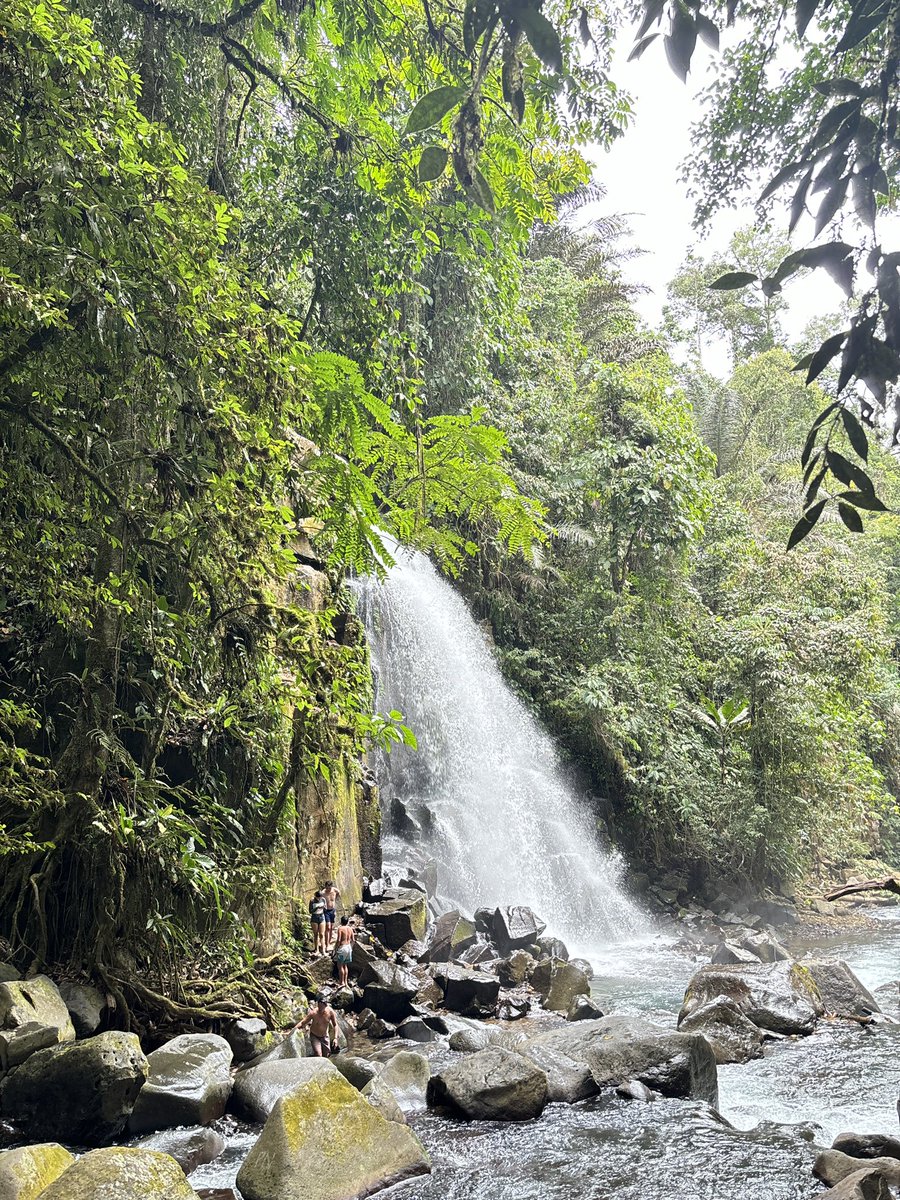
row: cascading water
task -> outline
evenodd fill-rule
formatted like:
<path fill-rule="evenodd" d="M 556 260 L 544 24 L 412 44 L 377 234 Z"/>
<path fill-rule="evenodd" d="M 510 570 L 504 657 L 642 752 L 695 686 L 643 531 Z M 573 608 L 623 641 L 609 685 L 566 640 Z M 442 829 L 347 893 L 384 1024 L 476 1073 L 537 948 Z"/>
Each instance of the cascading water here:
<path fill-rule="evenodd" d="M 483 905 L 525 904 L 547 920 L 551 931 L 585 951 L 649 934 L 649 921 L 620 889 L 620 861 L 600 847 L 596 826 L 563 776 L 552 740 L 505 684 L 482 633 L 462 599 L 422 554 L 401 552 L 384 581 L 369 580 L 360 585 L 361 608 L 372 648 L 379 710 L 399 709 L 417 736 L 418 750 L 397 747 L 378 763 L 379 784 L 385 801 L 399 799 L 417 824 L 399 828 L 387 821 L 385 860 L 406 863 L 423 854 L 438 864 L 438 892 L 470 912 Z"/>

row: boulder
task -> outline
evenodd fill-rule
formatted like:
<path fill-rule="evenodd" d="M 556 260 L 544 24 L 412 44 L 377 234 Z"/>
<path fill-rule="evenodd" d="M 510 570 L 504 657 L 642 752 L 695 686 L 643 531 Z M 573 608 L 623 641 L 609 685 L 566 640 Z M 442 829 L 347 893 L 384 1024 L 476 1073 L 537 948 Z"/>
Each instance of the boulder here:
<path fill-rule="evenodd" d="M 407 1178 L 430 1172 L 430 1161 L 423 1147 L 406 1125 L 388 1120 L 336 1072 L 312 1078 L 291 1094 L 279 1100 L 237 1176 L 237 1186 L 245 1200 L 353 1200 Z"/>
<path fill-rule="evenodd" d="M 719 944 L 713 952 L 710 960 L 713 965 L 734 965 L 748 963 L 754 963 L 760 961 L 759 957 L 750 950 L 733 941 L 726 941 Z"/>
<path fill-rule="evenodd" d="M 92 985 L 83 983 L 64 983 L 59 986 L 59 991 L 69 1013 L 77 1037 L 84 1038 L 93 1035 L 99 1028 L 107 1006 L 105 997 L 101 991 Z"/>
<path fill-rule="evenodd" d="M 34 1200 L 75 1161 L 74 1157 L 58 1143 L 44 1143 L 17 1148 L 0 1153 L 0 1200 Z"/>
<path fill-rule="evenodd" d="M 834 1187 L 821 1194 L 823 1200 L 892 1200 L 892 1193 L 884 1177 L 878 1170 L 871 1168 L 864 1168 L 850 1174 Z"/>
<path fill-rule="evenodd" d="M 353 1008 L 357 1001 L 357 995 L 353 988 L 349 986 L 344 986 L 336 989 L 331 995 L 329 999 L 330 1006 L 339 1011 L 348 1012 Z"/>
<path fill-rule="evenodd" d="M 523 984 L 521 988 L 500 990 L 497 1014 L 499 1019 L 505 1021 L 512 1021 L 520 1019 L 528 1014 L 531 1009 L 531 994 L 527 986 Z"/>
<path fill-rule="evenodd" d="M 818 1155 L 813 1166 L 813 1175 L 829 1186 L 835 1186 L 854 1173 L 869 1169 L 877 1171 L 892 1188 L 900 1187 L 900 1161 L 892 1157 L 864 1158 L 853 1157 L 834 1149 L 826 1149 Z"/>
<path fill-rule="evenodd" d="M 590 995 L 590 981 L 575 965 L 560 959 L 544 959 L 537 964 L 531 972 L 530 981 L 532 987 L 542 996 L 544 1009 L 566 1013 L 575 996 L 580 995 Z"/>
<path fill-rule="evenodd" d="M 598 1088 L 613 1087 L 631 1080 L 636 1080 L 667 1097 L 699 1099 L 715 1106 L 718 1100 L 717 1070 L 714 1053 L 705 1038 L 698 1034 L 672 1033 L 641 1018 L 609 1016 L 596 1022 L 601 1035 L 591 1040 L 585 1052 L 585 1059 Z"/>
<path fill-rule="evenodd" d="M 376 1017 L 368 1026 L 366 1032 L 370 1039 L 377 1040 L 385 1040 L 397 1036 L 397 1027 L 393 1024 L 380 1017 Z"/>
<path fill-rule="evenodd" d="M 40 1200 L 196 1200 L 196 1194 L 186 1179 L 183 1171 L 172 1158 L 159 1152 L 125 1147 L 112 1147 L 93 1151 L 80 1158 L 40 1195 Z"/>
<path fill-rule="evenodd" d="M 686 1033 L 697 1033 L 703 1035 L 711 1046 L 718 1064 L 741 1063 L 763 1056 L 763 1038 L 758 1028 L 726 997 L 720 995 L 679 1022 L 679 1030 Z"/>
<path fill-rule="evenodd" d="M 275 1045 L 247 1063 L 246 1066 L 251 1067 L 259 1065 L 264 1062 L 268 1062 L 308 1057 L 304 1035 L 295 1029 L 288 1036 L 276 1041 Z"/>
<path fill-rule="evenodd" d="M 36 1051 L 75 1040 L 75 1031 L 68 1009 L 55 984 L 47 976 L 40 975 L 28 980 L 17 980 L 0 983 L 0 1070 L 5 1071 L 17 1066 Z"/>
<path fill-rule="evenodd" d="M 590 980 L 594 978 L 594 970 L 591 964 L 587 959 L 580 958 L 569 959 L 570 964 L 582 971 L 585 976 Z"/>
<path fill-rule="evenodd" d="M 572 997 L 567 1013 L 567 1021 L 591 1020 L 598 1019 L 604 1016 L 602 1011 L 589 996 L 580 993 Z"/>
<path fill-rule="evenodd" d="M 499 997 L 500 981 L 496 975 L 470 969 L 451 963 L 435 968 L 434 979 L 443 992 L 443 1001 L 445 1006 L 452 1011 L 468 1015 L 487 1015 L 495 1011 Z"/>
<path fill-rule="evenodd" d="M 327 1080 L 340 1074 L 328 1058 L 305 1058 L 289 1060 L 276 1060 L 240 1070 L 235 1076 L 232 1105 L 238 1114 L 248 1120 L 261 1123 L 265 1121 L 281 1098 L 299 1088 L 304 1087 L 320 1077 Z"/>
<path fill-rule="evenodd" d="M 149 1071 L 147 1080 L 140 1092 L 129 1120 L 129 1127 L 134 1134 L 186 1125 L 207 1125 L 224 1114 L 231 1091 L 231 1075 L 232 1049 L 224 1038 L 214 1034 L 184 1034 L 174 1038 L 147 1056 Z"/>
<path fill-rule="evenodd" d="M 408 1051 L 401 1051 L 387 1061 L 379 1076 L 381 1083 L 390 1089 L 403 1111 L 414 1111 L 425 1107 L 427 1086 L 431 1075 L 431 1068 L 428 1060 L 422 1055 Z"/>
<path fill-rule="evenodd" d="M 574 1103 L 597 1094 L 598 1088 L 586 1063 L 577 1061 L 559 1048 L 528 1042 L 515 1049 L 546 1074 L 549 1102 Z"/>
<path fill-rule="evenodd" d="M 519 987 L 528 980 L 532 970 L 536 964 L 534 959 L 526 950 L 516 950 L 505 959 L 498 961 L 496 969 L 502 986 L 509 988 Z"/>
<path fill-rule="evenodd" d="M 411 939 L 424 940 L 427 923 L 427 906 L 425 894 L 417 889 L 387 889 L 382 900 L 364 906 L 367 926 L 386 947 L 395 950 Z"/>
<path fill-rule="evenodd" d="M 415 939 L 411 939 L 396 951 L 396 957 L 404 957 L 415 962 L 424 961 L 428 961 L 428 946 L 423 942 Z"/>
<path fill-rule="evenodd" d="M 545 935 L 538 938 L 536 942 L 540 952 L 538 958 L 557 958 L 565 961 L 569 961 L 569 952 L 564 942 L 560 939 L 553 936 Z"/>
<path fill-rule="evenodd" d="M 469 965 L 473 965 L 497 961 L 497 952 L 492 944 L 486 941 L 477 941 L 462 952 L 457 957 L 457 961 Z"/>
<path fill-rule="evenodd" d="M 774 938 L 762 933 L 748 935 L 741 939 L 740 944 L 744 949 L 750 951 L 759 961 L 766 962 L 787 961 L 790 957 L 788 953 Z"/>
<path fill-rule="evenodd" d="M 450 1049 L 457 1052 L 470 1053 L 483 1049 L 496 1041 L 498 1035 L 496 1029 L 490 1025 L 455 1030 L 451 1035 L 448 1044 Z"/>
<path fill-rule="evenodd" d="M 800 964 L 789 962 L 776 962 L 702 967 L 692 978 L 687 989 L 679 1018 L 679 1023 L 717 998 L 724 997 L 759 1028 L 785 1034 L 809 1034 L 824 1010 L 819 992 L 809 972 Z"/>
<path fill-rule="evenodd" d="M 826 1011 L 839 1016 L 864 1016 L 882 1011 L 876 1000 L 855 975 L 845 962 L 838 960 L 804 960 L 800 966 L 808 972 L 819 992 Z"/>
<path fill-rule="evenodd" d="M 429 1043 L 437 1040 L 438 1034 L 421 1017 L 413 1016 L 405 1020 L 397 1026 L 397 1036 L 403 1039 L 421 1043 Z"/>
<path fill-rule="evenodd" d="M 91 1038 L 38 1051 L 4 1078 L 0 1086 L 0 1111 L 21 1126 L 29 1137 L 52 1139 L 79 1145 L 98 1145 L 110 1140 L 123 1130 L 148 1072 L 148 1063 L 134 1034 L 106 1031 Z"/>
<path fill-rule="evenodd" d="M 372 1009 L 376 1015 L 390 1021 L 398 1021 L 412 1014 L 411 1002 L 420 988 L 419 980 L 409 972 L 391 963 L 376 960 L 369 964 L 360 980 L 364 987 L 363 1000 L 365 1007 Z"/>
<path fill-rule="evenodd" d="M 390 1088 L 386 1087 L 377 1076 L 376 1077 L 371 1080 L 361 1089 L 361 1093 L 371 1105 L 388 1120 L 403 1124 L 407 1124 L 407 1118 Z"/>
<path fill-rule="evenodd" d="M 195 1126 L 196 1127 L 157 1131 L 133 1144 L 135 1148 L 155 1151 L 166 1154 L 175 1160 L 186 1175 L 190 1175 L 198 1166 L 212 1162 L 222 1154 L 226 1147 L 226 1141 L 221 1134 L 207 1127 Z"/>
<path fill-rule="evenodd" d="M 232 1022 L 226 1027 L 224 1035 L 232 1051 L 233 1061 L 237 1063 L 248 1062 L 274 1048 L 278 1040 L 276 1034 L 269 1030 L 265 1022 L 258 1018 L 242 1018 Z"/>
<path fill-rule="evenodd" d="M 382 1064 L 374 1061 L 353 1055 L 339 1054 L 330 1060 L 336 1069 L 357 1089 L 361 1090 L 379 1074 L 382 1068 Z"/>
<path fill-rule="evenodd" d="M 427 961 L 435 963 L 456 960 L 462 952 L 476 944 L 477 932 L 474 922 L 465 917 L 455 909 L 440 916 L 435 924 L 427 950 Z"/>
<path fill-rule="evenodd" d="M 464 1058 L 431 1077 L 428 1087 L 428 1103 L 433 1106 L 448 1106 L 471 1119 L 492 1120 L 526 1120 L 539 1116 L 549 1099 L 547 1075 L 523 1055 L 496 1046 L 491 1046 Z"/>
<path fill-rule="evenodd" d="M 501 954 L 508 955 L 511 951 L 535 944 L 547 926 L 533 912 L 530 908 L 523 906 L 507 906 L 494 910 L 491 917 L 490 932 Z"/>
<path fill-rule="evenodd" d="M 883 1134 L 859 1134 L 851 1132 L 842 1132 L 835 1137 L 832 1144 L 832 1148 L 852 1157 L 868 1159 L 883 1157 L 900 1159 L 900 1140 L 891 1137 Z"/>
<path fill-rule="evenodd" d="M 656 1099 L 658 1094 L 654 1092 L 644 1084 L 636 1080 L 631 1080 L 616 1087 L 615 1091 L 617 1096 L 623 1099 L 632 1100 L 636 1100 L 644 1103 L 648 1103 L 652 1102 Z"/>

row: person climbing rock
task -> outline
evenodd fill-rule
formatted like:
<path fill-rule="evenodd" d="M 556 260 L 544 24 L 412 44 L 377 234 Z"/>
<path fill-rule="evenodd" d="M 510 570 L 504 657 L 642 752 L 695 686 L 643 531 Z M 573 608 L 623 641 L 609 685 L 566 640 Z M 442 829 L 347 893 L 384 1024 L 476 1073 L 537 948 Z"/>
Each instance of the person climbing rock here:
<path fill-rule="evenodd" d="M 333 880 L 327 880 L 322 895 L 325 901 L 324 915 L 325 919 L 325 942 L 326 950 L 330 949 L 334 937 L 337 908 L 340 897 L 340 893 Z"/>
<path fill-rule="evenodd" d="M 315 1007 L 295 1026 L 295 1030 L 304 1031 L 308 1025 L 310 1030 L 310 1042 L 314 1056 L 328 1058 L 332 1052 L 332 1045 L 337 1051 L 338 1043 L 338 1030 L 336 1013 L 328 1004 L 324 993 L 317 993 Z M 330 1035 L 333 1028 L 333 1037 Z"/>
<path fill-rule="evenodd" d="M 334 960 L 338 970 L 339 982 L 340 986 L 347 986 L 349 982 L 349 967 L 352 961 L 353 949 L 352 949 L 356 934 L 348 916 L 343 916 L 336 934 L 336 950 Z"/>
<path fill-rule="evenodd" d="M 314 945 L 313 946 L 313 954 L 323 954 L 327 952 L 326 929 L 326 920 L 325 916 L 326 902 L 323 893 L 320 889 L 315 894 L 309 904 L 309 912 Z"/>

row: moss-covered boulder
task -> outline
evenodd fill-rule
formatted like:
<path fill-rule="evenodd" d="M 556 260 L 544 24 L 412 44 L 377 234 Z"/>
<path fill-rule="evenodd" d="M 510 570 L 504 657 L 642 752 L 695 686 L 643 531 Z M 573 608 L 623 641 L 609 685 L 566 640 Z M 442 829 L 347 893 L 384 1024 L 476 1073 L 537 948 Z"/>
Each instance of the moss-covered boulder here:
<path fill-rule="evenodd" d="M 372 1079 L 361 1089 L 361 1093 L 374 1108 L 378 1111 L 388 1120 L 406 1124 L 407 1118 L 397 1101 L 392 1091 L 376 1076 Z"/>
<path fill-rule="evenodd" d="M 38 1051 L 5 1077 L 0 1084 L 0 1112 L 31 1137 L 82 1145 L 101 1145 L 115 1137 L 124 1128 L 149 1069 L 136 1035 L 108 1030 L 90 1039 Z"/>
<path fill-rule="evenodd" d="M 149 1077 L 139 1093 L 128 1125 L 134 1134 L 181 1126 L 206 1125 L 223 1115 L 232 1089 L 231 1074 L 232 1051 L 226 1039 L 214 1034 L 185 1034 L 173 1038 L 148 1056 Z"/>
<path fill-rule="evenodd" d="M 575 996 L 590 994 L 590 982 L 587 976 L 575 965 L 559 958 L 550 958 L 540 961 L 532 970 L 530 976 L 530 984 L 542 997 L 544 1009 L 566 1013 Z"/>
<path fill-rule="evenodd" d="M 44 1143 L 10 1150 L 0 1154 L 0 1200 L 34 1200 L 75 1161 L 73 1156 L 58 1143 Z"/>
<path fill-rule="evenodd" d="M 124 1147 L 111 1147 L 92 1151 L 76 1161 L 40 1195 L 40 1200 L 197 1200 L 197 1194 L 188 1182 L 180 1166 L 168 1155 L 155 1151 Z"/>
<path fill-rule="evenodd" d="M 422 1145 L 407 1126 L 388 1120 L 337 1072 L 314 1078 L 277 1102 L 256 1145 L 252 1148 L 237 1177 L 237 1185 L 246 1200 L 352 1200 L 412 1176 L 430 1172 L 430 1161 Z"/>
<path fill-rule="evenodd" d="M 36 1051 L 75 1040 L 75 1031 L 67 1007 L 55 984 L 45 976 L 37 976 L 33 979 L 11 981 L 0 984 L 0 1070 L 7 1070 L 20 1064 Z"/>
<path fill-rule="evenodd" d="M 813 1031 L 817 1018 L 823 1014 L 824 1006 L 817 986 L 808 970 L 800 963 L 780 961 L 772 963 L 763 963 L 705 966 L 693 976 L 686 991 L 678 1023 L 722 996 L 759 1028 L 786 1034 L 807 1034 Z"/>
<path fill-rule="evenodd" d="M 235 1077 L 232 1106 L 239 1115 L 250 1121 L 263 1122 L 267 1120 L 278 1100 L 320 1076 L 325 1078 L 340 1077 L 336 1068 L 328 1059 L 315 1057 L 299 1059 L 271 1060 L 239 1071 Z"/>

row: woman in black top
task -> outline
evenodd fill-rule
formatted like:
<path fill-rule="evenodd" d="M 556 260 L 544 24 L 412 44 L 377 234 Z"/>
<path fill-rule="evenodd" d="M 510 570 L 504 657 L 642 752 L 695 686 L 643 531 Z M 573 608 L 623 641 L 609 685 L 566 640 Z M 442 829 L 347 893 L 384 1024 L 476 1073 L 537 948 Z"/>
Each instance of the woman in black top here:
<path fill-rule="evenodd" d="M 326 904 L 322 891 L 317 891 L 309 904 L 309 911 L 314 944 L 313 953 L 322 954 L 326 953 L 325 934 L 325 912 Z"/>

